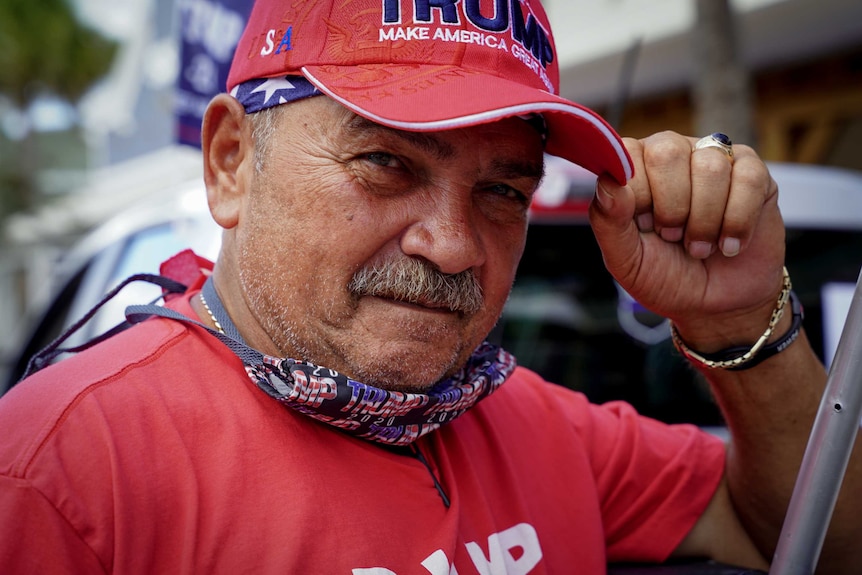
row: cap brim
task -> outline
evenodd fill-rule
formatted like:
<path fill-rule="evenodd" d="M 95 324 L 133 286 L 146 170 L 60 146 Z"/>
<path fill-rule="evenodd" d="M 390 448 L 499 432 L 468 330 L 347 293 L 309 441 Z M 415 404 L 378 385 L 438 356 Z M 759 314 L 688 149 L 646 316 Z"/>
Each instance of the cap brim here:
<path fill-rule="evenodd" d="M 548 130 L 546 152 L 573 162 L 596 174 L 607 173 L 622 185 L 633 176 L 633 163 L 619 136 L 599 115 L 589 109 L 547 92 L 494 76 L 474 72 L 455 66 L 417 65 L 369 65 L 347 66 L 320 65 L 302 67 L 302 74 L 324 93 L 361 116 L 390 127 L 413 131 L 434 131 L 464 127 L 491 122 L 507 117 L 537 113 L 544 117 Z"/>

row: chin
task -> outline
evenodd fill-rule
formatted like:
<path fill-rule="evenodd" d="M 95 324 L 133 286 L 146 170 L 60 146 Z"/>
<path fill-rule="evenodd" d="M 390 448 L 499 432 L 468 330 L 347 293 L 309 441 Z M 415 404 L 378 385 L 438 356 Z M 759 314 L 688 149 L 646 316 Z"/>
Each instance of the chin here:
<path fill-rule="evenodd" d="M 446 375 L 441 375 L 438 373 L 434 375 L 429 375 L 425 373 L 412 373 L 408 372 L 398 373 L 389 373 L 382 375 L 378 372 L 372 376 L 364 378 L 356 378 L 364 383 L 390 391 L 396 391 L 406 393 L 426 393 L 437 384 L 440 380 L 445 379 Z"/>
<path fill-rule="evenodd" d="M 411 354 L 410 359 L 402 357 L 389 355 L 368 361 L 350 371 L 358 381 L 383 389 L 407 393 L 425 393 L 440 381 L 448 377 L 462 367 L 467 357 L 461 358 L 459 354 L 454 354 L 444 359 Z M 419 365 L 410 365 L 418 361 L 422 363 Z"/>

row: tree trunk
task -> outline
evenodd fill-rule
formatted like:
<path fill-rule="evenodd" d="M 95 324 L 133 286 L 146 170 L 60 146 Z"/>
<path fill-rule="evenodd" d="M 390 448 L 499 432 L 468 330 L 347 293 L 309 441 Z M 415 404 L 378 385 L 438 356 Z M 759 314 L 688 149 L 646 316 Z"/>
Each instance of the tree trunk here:
<path fill-rule="evenodd" d="M 734 143 L 742 143 L 752 146 L 756 145 L 752 109 L 752 99 L 748 72 L 740 62 L 735 19 L 729 0 L 695 0 L 696 16 L 692 37 L 692 51 L 694 63 L 694 78 L 692 89 L 697 134 L 702 135 L 718 132 L 726 133 Z"/>

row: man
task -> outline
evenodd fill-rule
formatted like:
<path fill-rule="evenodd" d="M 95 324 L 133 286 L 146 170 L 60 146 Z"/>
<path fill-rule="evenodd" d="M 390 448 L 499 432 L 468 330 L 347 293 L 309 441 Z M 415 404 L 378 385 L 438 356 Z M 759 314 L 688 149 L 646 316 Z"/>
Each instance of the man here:
<path fill-rule="evenodd" d="M 672 556 L 710 557 L 733 564 L 765 568 L 776 542 L 825 375 L 799 326 L 801 317 L 784 270 L 784 234 L 775 184 L 754 151 L 717 135 L 700 140 L 669 133 L 623 142 L 593 113 L 552 94 L 559 80 L 550 28 L 538 2 L 258 1 L 236 53 L 228 88 L 209 105 L 203 129 L 205 177 L 211 214 L 226 232 L 211 278 L 206 263 L 180 255 L 164 269 L 191 286 L 162 307 L 135 308 L 129 315 L 141 323 L 82 354 L 43 370 L 14 388 L 0 403 L 5 440 L 0 447 L 0 560 L 8 572 L 445 574 L 603 572 L 608 561 L 663 561 Z M 502 311 L 524 246 L 530 198 L 541 178 L 543 152 L 561 155 L 600 174 L 590 219 L 610 272 L 635 299 L 672 320 L 677 347 L 708 377 L 734 436 L 729 448 L 691 426 L 670 427 L 641 418 L 625 405 L 590 406 L 583 397 L 515 366 L 510 355 L 482 342 Z M 821 564 L 829 574 L 852 571 L 861 525 L 857 500 L 840 500 Z M 858 487 L 860 462 L 854 458 L 845 483 Z"/>

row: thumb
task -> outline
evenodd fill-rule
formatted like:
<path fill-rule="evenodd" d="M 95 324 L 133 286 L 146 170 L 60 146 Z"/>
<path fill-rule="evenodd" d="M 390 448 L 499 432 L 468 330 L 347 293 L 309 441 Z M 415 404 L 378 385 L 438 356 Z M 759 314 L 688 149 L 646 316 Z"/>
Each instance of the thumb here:
<path fill-rule="evenodd" d="M 597 179 L 596 194 L 590 206 L 589 216 L 592 229 L 603 255 L 607 269 L 620 283 L 637 273 L 642 251 L 640 234 L 634 219 L 636 205 L 634 191 L 628 186 L 620 186 L 610 176 L 602 175 Z"/>

